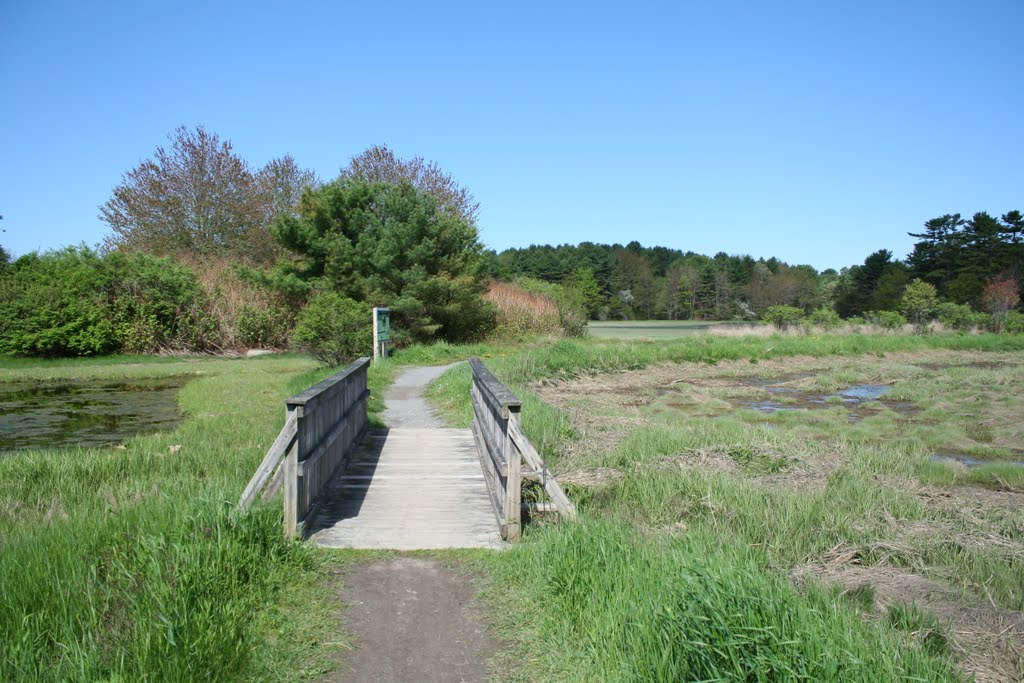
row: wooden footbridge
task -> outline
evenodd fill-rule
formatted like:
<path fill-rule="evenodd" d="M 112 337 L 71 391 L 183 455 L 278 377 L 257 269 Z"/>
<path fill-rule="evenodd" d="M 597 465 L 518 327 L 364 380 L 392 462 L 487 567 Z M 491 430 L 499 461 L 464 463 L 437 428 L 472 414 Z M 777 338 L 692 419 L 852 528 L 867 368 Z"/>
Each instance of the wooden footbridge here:
<path fill-rule="evenodd" d="M 242 512 L 258 499 L 268 500 L 283 489 L 285 532 L 329 547 L 412 549 L 475 547 L 496 547 L 519 538 L 525 511 L 553 511 L 572 519 L 576 511 L 522 430 L 520 420 L 521 402 L 476 359 L 469 360 L 473 374 L 471 396 L 474 414 L 472 429 L 412 428 L 369 429 L 367 415 L 369 358 L 362 358 L 326 380 L 287 400 L 284 427 L 243 493 L 238 508 Z M 533 482 L 545 500 L 526 505 L 522 501 L 523 484 Z"/>

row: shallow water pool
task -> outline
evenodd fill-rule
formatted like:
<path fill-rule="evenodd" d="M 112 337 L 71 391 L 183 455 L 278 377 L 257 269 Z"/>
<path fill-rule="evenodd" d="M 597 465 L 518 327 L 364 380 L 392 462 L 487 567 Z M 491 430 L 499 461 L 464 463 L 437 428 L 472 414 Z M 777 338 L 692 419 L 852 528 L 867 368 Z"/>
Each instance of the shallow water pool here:
<path fill-rule="evenodd" d="M 177 393 L 191 377 L 178 377 L 122 381 L 46 383 L 0 383 L 0 452 L 28 448 L 94 447 L 120 443 L 130 435 L 174 428 L 184 417 L 177 401 Z"/>

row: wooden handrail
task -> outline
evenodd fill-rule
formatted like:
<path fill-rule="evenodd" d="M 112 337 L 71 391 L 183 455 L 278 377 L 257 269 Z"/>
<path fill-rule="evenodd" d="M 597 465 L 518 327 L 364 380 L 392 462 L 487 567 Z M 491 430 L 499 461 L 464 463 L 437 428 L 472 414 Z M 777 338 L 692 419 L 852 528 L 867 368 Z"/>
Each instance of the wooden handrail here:
<path fill-rule="evenodd" d="M 240 512 L 245 512 L 274 474 L 295 440 L 297 431 L 297 416 L 293 413 L 289 413 L 284 426 L 241 495 L 236 508 Z"/>
<path fill-rule="evenodd" d="M 577 515 L 575 506 L 561 488 L 557 481 L 545 465 L 542 458 L 532 445 L 523 431 L 517 414 L 509 423 L 509 434 L 512 440 L 534 472 L 538 475 L 544 488 L 559 514 L 569 519 L 575 519 Z"/>
<path fill-rule="evenodd" d="M 286 400 L 286 417 L 284 426 L 240 497 L 236 512 L 243 513 L 251 506 L 263 489 L 265 500 L 283 488 L 285 534 L 294 536 L 302 532 L 305 522 L 311 518 L 332 475 L 345 464 L 367 428 L 369 391 L 367 385 L 368 358 L 361 358 L 329 378 Z"/>
<path fill-rule="evenodd" d="M 333 474 L 347 463 L 348 459 L 365 432 L 368 420 L 368 392 L 367 375 L 370 359 L 365 357 L 355 361 L 341 371 L 285 401 L 290 419 L 293 414 L 297 420 L 295 446 L 290 450 L 283 467 L 284 509 L 284 521 L 286 534 L 293 536 L 302 534 L 306 522 L 312 518 L 321 500 L 321 496 Z"/>
<path fill-rule="evenodd" d="M 523 431 L 520 423 L 521 401 L 485 367 L 479 359 L 474 358 L 469 360 L 473 375 L 471 390 L 473 410 L 472 430 L 492 503 L 504 539 L 513 541 L 519 538 L 522 524 L 521 488 L 523 479 L 539 479 L 552 503 L 559 513 L 567 519 L 576 519 L 576 508 L 561 488 Z M 528 468 L 525 472 L 522 466 L 524 459 Z"/>

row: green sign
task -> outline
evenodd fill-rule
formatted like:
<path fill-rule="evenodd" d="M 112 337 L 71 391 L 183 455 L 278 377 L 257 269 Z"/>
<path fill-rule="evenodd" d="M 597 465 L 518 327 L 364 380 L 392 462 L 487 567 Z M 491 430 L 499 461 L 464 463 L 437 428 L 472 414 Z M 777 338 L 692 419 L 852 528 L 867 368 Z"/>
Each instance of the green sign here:
<path fill-rule="evenodd" d="M 390 310 L 387 308 L 376 308 L 376 320 L 377 342 L 385 342 L 390 341 Z"/>

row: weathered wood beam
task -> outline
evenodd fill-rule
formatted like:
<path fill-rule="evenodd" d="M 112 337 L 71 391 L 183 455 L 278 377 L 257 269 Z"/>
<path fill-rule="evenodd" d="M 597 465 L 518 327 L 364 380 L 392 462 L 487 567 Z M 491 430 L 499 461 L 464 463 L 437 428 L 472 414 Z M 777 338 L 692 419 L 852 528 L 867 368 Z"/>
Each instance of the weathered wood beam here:
<path fill-rule="evenodd" d="M 242 513 L 249 507 L 264 486 L 275 472 L 296 437 L 297 429 L 297 419 L 293 412 L 288 417 L 284 426 L 244 490 L 237 504 L 237 510 Z"/>

